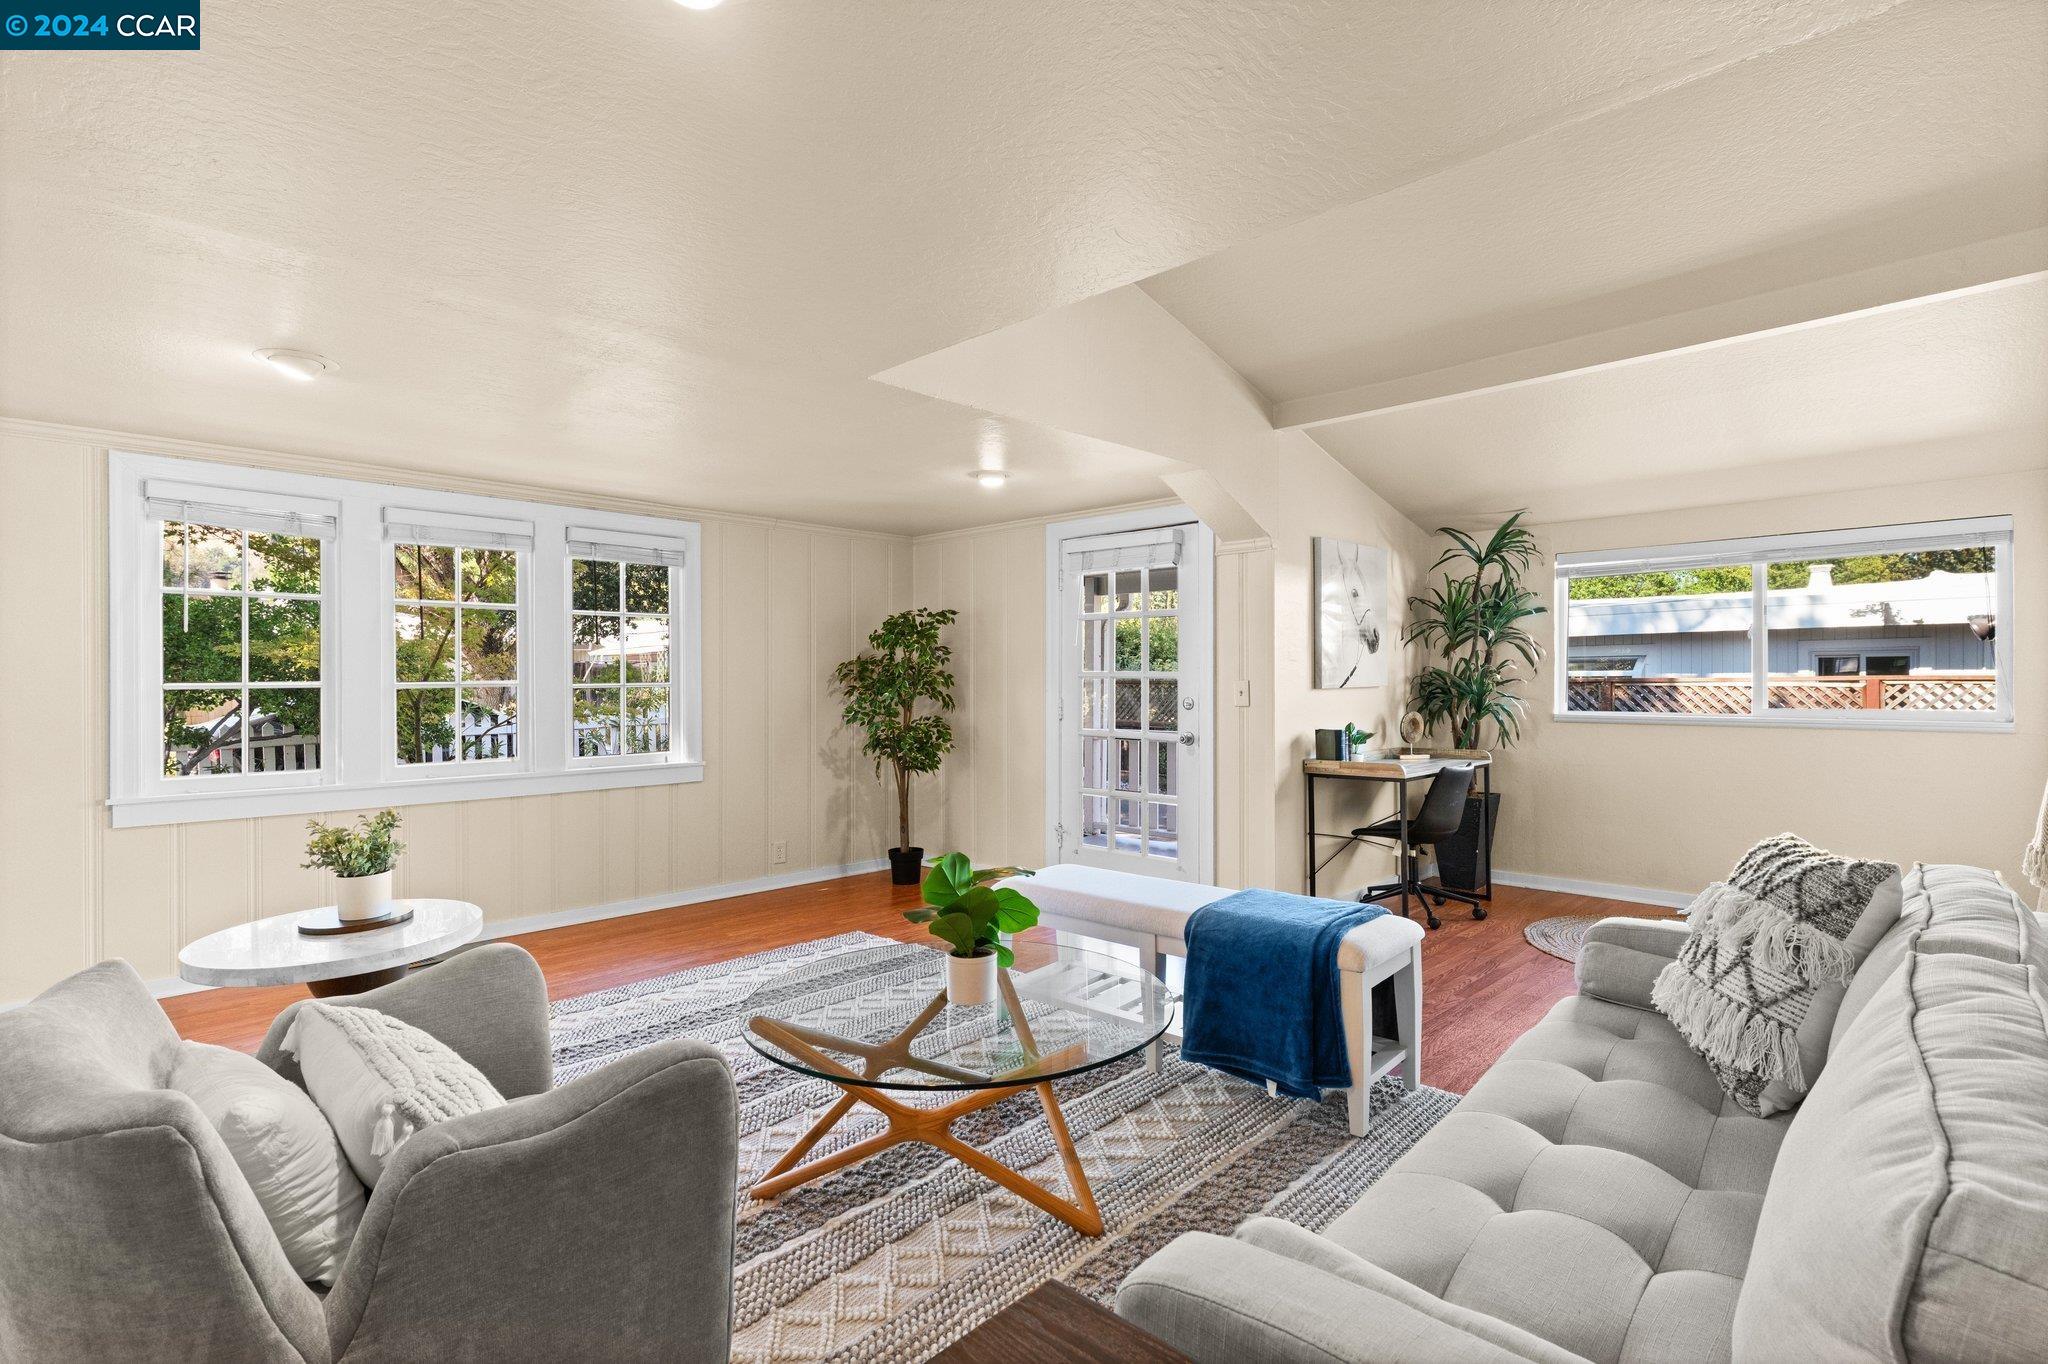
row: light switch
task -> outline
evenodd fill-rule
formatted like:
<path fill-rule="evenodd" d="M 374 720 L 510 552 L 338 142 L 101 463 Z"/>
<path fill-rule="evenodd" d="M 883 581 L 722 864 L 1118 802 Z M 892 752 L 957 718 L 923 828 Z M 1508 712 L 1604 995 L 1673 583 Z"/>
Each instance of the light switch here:
<path fill-rule="evenodd" d="M 1234 683 L 1234 705 L 1241 708 L 1250 706 L 1251 702 L 1250 684 L 1248 680 L 1239 680 Z"/>

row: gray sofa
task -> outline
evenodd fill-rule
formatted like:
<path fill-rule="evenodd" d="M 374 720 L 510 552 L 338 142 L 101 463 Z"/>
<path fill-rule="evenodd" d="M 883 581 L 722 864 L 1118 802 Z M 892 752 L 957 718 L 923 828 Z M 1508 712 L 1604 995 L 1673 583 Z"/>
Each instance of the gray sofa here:
<path fill-rule="evenodd" d="M 180 1040 L 131 967 L 111 961 L 82 972 L 0 1019 L 0 1358 L 9 1361 L 144 1360 L 326 1361 L 725 1360 L 729 1336 L 737 1107 L 729 1070 L 712 1048 L 687 1040 L 661 1042 L 554 1089 L 543 981 L 534 959 L 514 945 L 480 946 L 383 988 L 328 1003 L 370 1005 L 428 1030 L 479 1068 L 511 1103 L 427 1128 L 400 1146 L 377 1183 L 337 1279 L 324 1297 L 297 1278 L 228 1150 L 189 1097 L 161 1086 Z M 276 1048 L 290 1011 L 275 1024 L 259 1056 L 296 1080 Z"/>
<path fill-rule="evenodd" d="M 1183 1235 L 1136 1269 L 1119 1291 L 1117 1311 L 1200 1361 L 1621 1361 L 1938 1360 L 1977 1364 L 2048 1359 L 2048 951 L 2039 922 L 1993 873 L 1964 866 L 1925 866 L 1907 875 L 1904 915 L 1860 968 L 1836 1017 L 1827 1064 L 1802 1107 L 1764 1120 L 1725 1099 L 1711 1074 L 1649 1003 L 1650 984 L 1684 939 L 1683 923 L 1612 918 L 1595 927 L 1580 967 L 1579 990 L 1511 1046 L 1463 1102 L 1321 1234 L 1258 1218 L 1229 1236 Z"/>

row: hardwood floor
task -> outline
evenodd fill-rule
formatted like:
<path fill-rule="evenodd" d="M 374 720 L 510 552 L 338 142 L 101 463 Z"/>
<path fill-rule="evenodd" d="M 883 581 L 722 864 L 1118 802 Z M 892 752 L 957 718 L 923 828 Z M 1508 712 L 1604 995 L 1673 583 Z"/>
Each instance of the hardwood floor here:
<path fill-rule="evenodd" d="M 520 935 L 511 939 L 533 953 L 546 975 L 551 997 L 564 997 L 854 929 L 907 940 L 926 936 L 900 914 L 918 901 L 915 887 L 891 887 L 884 872 Z M 1430 934 L 1424 947 L 1424 1082 L 1460 1093 L 1467 1089 L 1511 1041 L 1572 989 L 1572 966 L 1529 947 L 1521 932 L 1526 922 L 1556 914 L 1656 914 L 1643 906 L 1583 896 L 1500 887 L 1486 921 L 1475 922 L 1451 905 L 1444 910 L 1444 928 Z M 306 993 L 300 987 L 212 990 L 166 999 L 163 1004 L 182 1036 L 252 1051 L 277 1012 Z"/>

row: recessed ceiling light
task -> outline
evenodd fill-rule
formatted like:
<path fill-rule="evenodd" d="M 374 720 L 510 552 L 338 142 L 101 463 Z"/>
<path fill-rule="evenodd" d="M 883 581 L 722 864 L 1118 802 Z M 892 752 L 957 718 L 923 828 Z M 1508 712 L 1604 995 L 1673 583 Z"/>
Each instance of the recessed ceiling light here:
<path fill-rule="evenodd" d="M 279 349 L 267 349 L 254 352 L 255 356 L 282 374 L 299 381 L 308 381 L 339 368 L 332 361 L 312 353 Z"/>
<path fill-rule="evenodd" d="M 1008 472 L 1002 469 L 985 468 L 972 471 L 969 476 L 986 489 L 996 489 L 1002 487 L 1009 478 Z"/>
<path fill-rule="evenodd" d="M 678 3 L 687 8 L 700 11 L 709 10 L 717 7 L 723 0 L 677 0 Z"/>

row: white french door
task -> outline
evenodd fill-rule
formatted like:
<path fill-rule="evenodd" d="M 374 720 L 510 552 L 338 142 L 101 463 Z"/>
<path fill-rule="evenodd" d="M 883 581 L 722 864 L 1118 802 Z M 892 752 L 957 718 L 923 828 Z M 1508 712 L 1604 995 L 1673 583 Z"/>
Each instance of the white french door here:
<path fill-rule="evenodd" d="M 1064 540 L 1060 546 L 1059 612 L 1058 801 L 1053 837 L 1057 860 L 1193 881 L 1207 880 L 1211 761 L 1208 755 L 1212 641 L 1210 536 L 1200 524 L 1183 524 Z"/>

